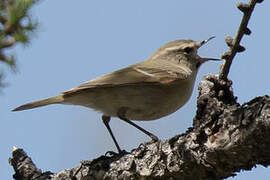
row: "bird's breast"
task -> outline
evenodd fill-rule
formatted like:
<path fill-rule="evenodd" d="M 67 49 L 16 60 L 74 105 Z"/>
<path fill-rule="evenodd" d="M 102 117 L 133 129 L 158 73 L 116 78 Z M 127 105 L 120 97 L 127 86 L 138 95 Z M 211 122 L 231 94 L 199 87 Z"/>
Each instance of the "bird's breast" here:
<path fill-rule="evenodd" d="M 131 120 L 143 120 L 141 121 L 154 120 L 166 116 L 176 111 L 184 105 L 189 99 L 192 93 L 193 83 L 189 82 L 182 82 L 184 81 L 171 85 L 159 87 L 146 87 L 140 90 L 143 95 L 134 96 L 130 96 L 129 100 L 129 104 L 127 106 L 126 117 Z"/>

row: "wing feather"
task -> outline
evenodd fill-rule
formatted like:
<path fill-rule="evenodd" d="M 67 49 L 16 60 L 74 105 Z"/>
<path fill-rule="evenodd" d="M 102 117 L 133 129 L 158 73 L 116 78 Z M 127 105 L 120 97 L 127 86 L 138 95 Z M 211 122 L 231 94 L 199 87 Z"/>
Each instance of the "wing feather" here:
<path fill-rule="evenodd" d="M 78 86 L 62 93 L 65 94 L 75 93 L 79 91 L 94 88 L 110 87 L 119 86 L 128 86 L 139 84 L 149 84 L 154 85 L 167 84 L 172 83 L 178 80 L 184 80 L 187 78 L 181 70 L 170 67 L 168 67 L 168 64 L 161 66 L 161 64 L 149 63 L 146 61 L 141 63 L 127 67 L 94 79 L 86 82 Z"/>

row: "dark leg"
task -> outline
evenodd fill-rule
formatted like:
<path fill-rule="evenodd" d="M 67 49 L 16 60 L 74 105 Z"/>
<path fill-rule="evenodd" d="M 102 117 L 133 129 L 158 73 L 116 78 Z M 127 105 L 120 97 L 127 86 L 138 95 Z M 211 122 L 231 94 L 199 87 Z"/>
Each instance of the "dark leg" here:
<path fill-rule="evenodd" d="M 146 130 L 134 123 L 126 118 L 122 115 L 121 116 L 120 112 L 119 110 L 118 116 L 120 119 L 124 121 L 138 129 L 147 135 L 154 141 L 158 141 L 158 137 Z"/>
<path fill-rule="evenodd" d="M 110 134 L 115 144 L 115 146 L 116 146 L 119 153 L 119 154 L 122 153 L 122 152 L 119 145 L 118 144 L 115 137 L 114 136 L 111 129 L 109 125 L 110 120 L 110 116 L 107 116 L 103 115 L 102 118 L 103 122 Z"/>

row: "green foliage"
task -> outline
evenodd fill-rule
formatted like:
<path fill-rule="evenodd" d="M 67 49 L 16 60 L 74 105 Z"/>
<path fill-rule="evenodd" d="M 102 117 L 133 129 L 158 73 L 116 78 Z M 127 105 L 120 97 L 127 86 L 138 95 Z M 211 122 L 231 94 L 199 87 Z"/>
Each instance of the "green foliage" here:
<path fill-rule="evenodd" d="M 0 0 L 0 60 L 1 64 L 7 65 L 13 69 L 16 67 L 16 63 L 15 54 L 7 54 L 5 49 L 10 49 L 19 43 L 25 45 L 29 43 L 33 33 L 37 27 L 38 23 L 32 19 L 30 15 L 29 16 L 29 11 L 33 5 L 39 1 L 37 0 Z M 2 81 L 3 73 L 0 68 L 0 89 L 3 85 Z"/>

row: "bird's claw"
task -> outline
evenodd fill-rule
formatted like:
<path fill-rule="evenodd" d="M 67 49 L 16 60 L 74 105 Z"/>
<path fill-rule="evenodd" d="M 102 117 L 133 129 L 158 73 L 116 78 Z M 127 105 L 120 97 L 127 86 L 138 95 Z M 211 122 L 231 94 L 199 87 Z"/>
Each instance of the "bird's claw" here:
<path fill-rule="evenodd" d="M 111 157 L 118 156 L 122 156 L 126 154 L 128 154 L 128 152 L 124 150 L 121 150 L 121 151 L 117 153 L 113 151 L 107 151 L 105 154 L 105 156 Z"/>

